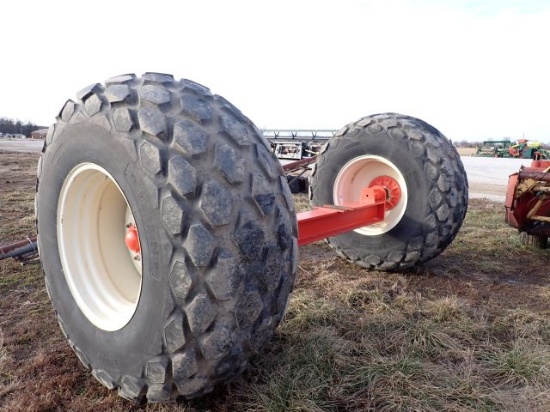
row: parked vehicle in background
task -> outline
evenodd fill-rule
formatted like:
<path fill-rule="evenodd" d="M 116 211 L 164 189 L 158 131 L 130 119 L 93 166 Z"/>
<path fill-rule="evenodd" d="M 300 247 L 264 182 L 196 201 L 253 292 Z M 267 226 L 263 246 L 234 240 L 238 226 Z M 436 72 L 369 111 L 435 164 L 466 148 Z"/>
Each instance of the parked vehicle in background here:
<path fill-rule="evenodd" d="M 481 146 L 478 147 L 475 155 L 483 157 L 504 157 L 503 155 L 508 152 L 508 148 L 510 148 L 511 142 L 508 138 L 503 140 L 493 141 L 494 140 L 483 141 Z"/>
<path fill-rule="evenodd" d="M 486 157 L 508 158 L 537 159 L 545 159 L 550 158 L 550 152 L 543 147 L 542 143 L 522 138 L 517 140 L 513 143 L 508 139 L 496 141 L 484 141 L 477 149 L 475 156 Z"/>

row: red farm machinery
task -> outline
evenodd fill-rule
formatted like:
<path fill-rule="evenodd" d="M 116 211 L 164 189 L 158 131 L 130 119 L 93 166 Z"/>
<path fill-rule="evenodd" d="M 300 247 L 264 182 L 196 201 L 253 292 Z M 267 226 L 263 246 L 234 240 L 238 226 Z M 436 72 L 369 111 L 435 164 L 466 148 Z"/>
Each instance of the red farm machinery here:
<path fill-rule="evenodd" d="M 297 272 L 298 245 L 325 239 L 338 255 L 369 270 L 404 270 L 436 257 L 455 239 L 467 211 L 468 183 L 460 157 L 451 142 L 433 127 L 419 119 L 389 112 L 361 118 L 322 138 L 314 134 L 308 142 L 265 138 L 260 130 L 232 104 L 198 83 L 159 73 L 147 73 L 141 76 L 121 75 L 87 87 L 65 103 L 47 135 L 37 170 L 36 217 L 38 238 L 0 249 L 0 257 L 31 255 L 38 245 L 46 288 L 66 338 L 80 361 L 102 384 L 128 399 L 158 401 L 199 396 L 234 379 L 270 338 L 284 315 Z M 287 174 L 310 166 L 309 189 L 311 211 L 296 212 Z M 290 156 L 291 165 L 282 166 L 277 156 Z"/>
<path fill-rule="evenodd" d="M 521 231 L 523 241 L 534 246 L 545 248 L 550 234 L 550 160 L 534 160 L 529 167 L 522 167 L 519 172 L 510 175 L 505 202 L 506 213 L 505 218 L 507 224 Z"/>

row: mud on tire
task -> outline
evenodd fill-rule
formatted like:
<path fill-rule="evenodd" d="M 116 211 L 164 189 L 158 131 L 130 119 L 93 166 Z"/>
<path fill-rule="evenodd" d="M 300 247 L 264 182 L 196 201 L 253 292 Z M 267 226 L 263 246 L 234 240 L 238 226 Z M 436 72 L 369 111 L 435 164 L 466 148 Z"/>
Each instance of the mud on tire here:
<path fill-rule="evenodd" d="M 313 206 L 328 204 L 342 204 L 346 201 L 356 201 L 362 188 L 367 186 L 377 178 L 389 175 L 399 184 L 401 191 L 400 201 L 394 208 L 386 212 L 385 223 L 360 229 L 327 239 L 328 243 L 341 256 L 368 269 L 396 270 L 405 269 L 429 260 L 441 253 L 451 242 L 459 231 L 467 210 L 468 196 L 468 186 L 466 174 L 456 149 L 438 130 L 419 119 L 392 113 L 386 113 L 365 117 L 342 128 L 324 148 L 323 152 L 318 158 L 311 178 L 310 199 Z"/>
<path fill-rule="evenodd" d="M 205 87 L 188 80 L 176 80 L 168 74 L 147 73 L 140 77 L 125 74 L 81 90 L 76 101 L 68 100 L 48 134 L 38 169 L 36 207 L 39 247 L 47 288 L 61 328 L 79 359 L 101 383 L 127 399 L 161 401 L 180 396 L 191 398 L 212 390 L 216 384 L 226 384 L 244 369 L 248 361 L 270 338 L 283 315 L 294 280 L 297 258 L 297 230 L 292 197 L 281 167 L 257 128 L 234 106 Z M 136 223 L 141 252 L 130 253 L 123 240 L 129 223 Z"/>

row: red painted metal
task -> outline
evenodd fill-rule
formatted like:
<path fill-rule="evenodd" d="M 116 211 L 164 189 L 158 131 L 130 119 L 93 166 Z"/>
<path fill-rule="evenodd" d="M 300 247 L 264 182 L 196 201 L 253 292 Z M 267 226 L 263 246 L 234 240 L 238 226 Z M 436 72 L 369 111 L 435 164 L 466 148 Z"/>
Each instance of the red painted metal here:
<path fill-rule="evenodd" d="M 385 175 L 377 177 L 370 183 L 368 187 L 379 186 L 383 187 L 386 191 L 386 210 L 390 210 L 396 206 L 401 198 L 401 190 L 399 184 L 395 179 L 390 176 Z"/>
<path fill-rule="evenodd" d="M 24 240 L 19 241 L 14 243 L 1 246 L 0 247 L 0 255 L 3 255 L 11 252 L 17 249 L 24 247 L 37 241 L 37 237 L 31 237 Z"/>
<path fill-rule="evenodd" d="M 510 175 L 508 185 L 505 202 L 505 221 L 508 225 L 533 235 L 550 236 L 550 226 L 548 220 L 550 216 L 550 200 L 548 196 L 550 179 L 550 161 L 546 160 L 534 160 L 530 167 L 522 167 L 519 172 Z"/>
<path fill-rule="evenodd" d="M 136 253 L 140 253 L 141 251 L 139 240 L 138 232 L 136 227 L 135 224 L 128 226 L 127 231 L 125 237 L 125 242 L 128 249 Z"/>
<path fill-rule="evenodd" d="M 526 168 L 522 168 L 519 173 L 520 180 L 525 179 L 531 179 L 544 182 L 550 182 L 550 172 L 549 172 L 544 169 Z"/>
<path fill-rule="evenodd" d="M 550 160 L 534 160 L 531 164 L 532 169 L 533 168 L 540 169 L 546 169 L 550 167 Z"/>
<path fill-rule="evenodd" d="M 518 222 L 514 212 L 515 206 L 515 190 L 518 183 L 518 173 L 515 173 L 511 175 L 510 174 L 508 184 L 505 201 L 505 208 L 506 212 L 505 217 L 505 222 L 509 225 L 515 228 L 519 228 L 519 222 Z"/>
<path fill-rule="evenodd" d="M 357 228 L 381 222 L 384 220 L 386 204 L 386 191 L 384 187 L 378 186 L 363 189 L 359 201 L 340 206 L 328 205 L 315 208 L 309 211 L 298 213 L 297 217 L 298 223 L 298 244 L 303 245 L 344 233 Z"/>
<path fill-rule="evenodd" d="M 311 164 L 315 162 L 316 158 L 316 156 L 311 156 L 313 157 L 306 158 L 289 163 L 286 164 L 282 166 L 285 173 L 286 173 L 302 168 Z"/>

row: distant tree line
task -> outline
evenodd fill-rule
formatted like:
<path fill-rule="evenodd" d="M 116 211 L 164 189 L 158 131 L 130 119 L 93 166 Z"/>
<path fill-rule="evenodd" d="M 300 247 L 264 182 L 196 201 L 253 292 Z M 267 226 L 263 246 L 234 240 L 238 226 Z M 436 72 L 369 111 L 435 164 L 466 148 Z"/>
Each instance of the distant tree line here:
<path fill-rule="evenodd" d="M 4 134 L 22 134 L 28 137 L 30 137 L 32 131 L 42 128 L 42 127 L 37 125 L 30 122 L 23 123 L 19 120 L 14 120 L 3 117 L 0 117 L 0 133 Z"/>

